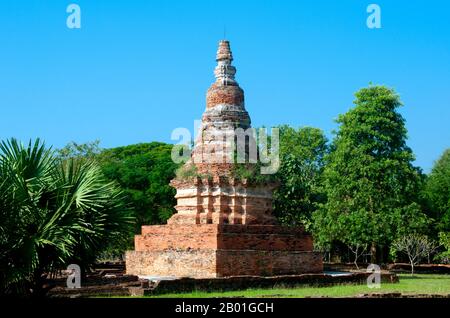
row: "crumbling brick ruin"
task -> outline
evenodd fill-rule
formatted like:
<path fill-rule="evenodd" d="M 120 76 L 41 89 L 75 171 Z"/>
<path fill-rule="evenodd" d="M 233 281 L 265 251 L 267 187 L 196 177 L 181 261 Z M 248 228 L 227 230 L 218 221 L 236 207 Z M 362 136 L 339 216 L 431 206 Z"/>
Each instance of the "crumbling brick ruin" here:
<path fill-rule="evenodd" d="M 231 64 L 233 59 L 228 41 L 220 41 L 216 59 L 218 64 L 214 72 L 216 80 L 207 91 L 206 109 L 203 115 L 201 128 L 190 160 L 182 167 L 195 172 L 186 177 L 176 177 L 170 184 L 176 188 L 177 212 L 168 221 L 168 225 L 150 226 L 143 226 L 141 235 L 135 236 L 135 250 L 126 252 L 126 270 L 129 275 L 154 276 L 194 277 L 198 278 L 238 276 L 244 275 L 261 276 L 288 275 L 323 272 L 322 255 L 313 251 L 312 237 L 300 227 L 289 227 L 277 225 L 276 219 L 272 215 L 272 192 L 277 185 L 272 182 L 254 181 L 236 176 L 233 172 L 236 165 L 233 161 L 234 147 L 234 138 L 226 138 L 233 135 L 236 128 L 247 129 L 251 127 L 251 121 L 244 103 L 244 93 L 235 80 L 236 68 Z"/>

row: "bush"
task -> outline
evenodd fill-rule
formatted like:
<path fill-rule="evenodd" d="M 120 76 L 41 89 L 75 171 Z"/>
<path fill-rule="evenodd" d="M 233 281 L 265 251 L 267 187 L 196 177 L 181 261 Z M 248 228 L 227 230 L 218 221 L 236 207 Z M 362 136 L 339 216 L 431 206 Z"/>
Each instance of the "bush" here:
<path fill-rule="evenodd" d="M 14 139 L 0 143 L 0 242 L 0 293 L 39 294 L 43 292 L 42 283 L 48 274 L 67 267 L 70 263 L 75 263 L 85 269 L 96 260 L 98 253 L 110 244 L 120 242 L 128 237 L 130 220 L 127 209 L 122 203 L 123 194 L 114 183 L 106 181 L 99 166 L 94 161 L 73 159 L 59 160 L 39 139 L 25 146 Z"/>

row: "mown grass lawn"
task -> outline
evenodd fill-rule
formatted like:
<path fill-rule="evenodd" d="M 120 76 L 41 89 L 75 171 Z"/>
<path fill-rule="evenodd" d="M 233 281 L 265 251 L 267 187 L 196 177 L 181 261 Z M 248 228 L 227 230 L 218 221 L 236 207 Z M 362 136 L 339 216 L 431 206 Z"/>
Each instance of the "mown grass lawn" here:
<path fill-rule="evenodd" d="M 329 297 L 350 297 L 366 293 L 384 293 L 399 292 L 403 294 L 442 294 L 446 295 L 450 294 L 450 275 L 420 274 L 412 276 L 408 274 L 399 274 L 400 282 L 395 284 L 387 283 L 382 283 L 379 289 L 371 289 L 364 285 L 340 285 L 328 287 L 309 287 L 287 288 L 263 289 L 252 289 L 235 291 L 217 292 L 205 292 L 201 291 L 188 293 L 176 293 L 148 296 L 149 297 L 180 298 L 198 298 L 221 297 L 281 297 L 286 298 L 293 297 L 297 298 L 310 297 L 318 297 L 322 296 Z"/>

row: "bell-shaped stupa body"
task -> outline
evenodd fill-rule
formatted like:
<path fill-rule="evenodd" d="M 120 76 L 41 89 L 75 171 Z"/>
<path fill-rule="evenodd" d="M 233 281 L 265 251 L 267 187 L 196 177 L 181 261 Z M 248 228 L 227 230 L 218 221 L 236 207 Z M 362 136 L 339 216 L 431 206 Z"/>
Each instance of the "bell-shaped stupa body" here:
<path fill-rule="evenodd" d="M 244 102 L 244 92 L 239 86 L 235 79 L 236 69 L 232 64 L 233 58 L 229 42 L 224 40 L 219 42 L 216 59 L 217 65 L 214 71 L 216 80 L 207 91 L 206 106 L 191 158 L 181 170 L 196 172 L 186 177 L 179 176 L 170 183 L 177 189 L 177 213 L 167 223 L 172 224 L 199 224 L 203 223 L 226 224 L 275 224 L 275 218 L 271 215 L 272 209 L 272 193 L 275 184 L 268 182 L 254 182 L 236 175 L 236 166 L 241 164 L 241 169 L 252 169 L 252 173 L 261 173 L 256 168 L 255 164 L 249 162 L 251 148 L 256 151 L 256 141 L 251 129 L 251 121 Z M 243 158 L 247 159 L 246 163 L 236 163 L 238 138 L 244 138 Z"/>

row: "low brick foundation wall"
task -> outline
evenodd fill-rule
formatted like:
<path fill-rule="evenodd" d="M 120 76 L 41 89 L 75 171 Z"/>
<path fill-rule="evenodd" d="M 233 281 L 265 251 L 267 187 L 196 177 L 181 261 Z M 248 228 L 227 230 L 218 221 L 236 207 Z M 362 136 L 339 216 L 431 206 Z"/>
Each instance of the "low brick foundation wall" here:
<path fill-rule="evenodd" d="M 294 275 L 304 273 L 322 273 L 323 269 L 322 264 L 322 254 L 314 252 L 292 251 L 275 251 L 241 250 L 217 250 L 217 271 L 221 277 L 233 276 L 239 273 L 238 275 L 263 276 Z"/>
<path fill-rule="evenodd" d="M 179 225 L 169 224 L 167 225 L 142 226 L 142 234 L 135 237 L 135 251 L 141 251 L 171 249 L 205 249 L 209 248 L 218 249 L 249 250 L 280 250 L 303 251 L 310 251 L 314 248 L 311 236 L 305 233 L 301 227 L 292 227 L 265 225 L 229 225 L 207 224 Z"/>
<path fill-rule="evenodd" d="M 198 249 L 194 250 L 166 249 L 158 251 L 128 251 L 126 255 L 126 268 L 127 274 L 146 276 L 197 277 L 210 277 L 245 276 L 263 276 L 290 275 L 302 273 L 322 273 L 321 253 L 312 252 L 280 251 L 232 250 Z"/>
<path fill-rule="evenodd" d="M 216 252 L 214 249 L 165 249 L 163 250 L 135 251 L 127 251 L 126 256 L 126 273 L 134 275 L 145 276 L 182 277 L 217 277 L 216 265 L 217 261 Z"/>
<path fill-rule="evenodd" d="M 135 236 L 135 250 L 126 252 L 126 274 L 145 276 L 160 276 L 205 278 L 235 276 L 261 276 L 290 275 L 306 273 L 321 273 L 323 270 L 321 253 L 312 252 L 313 246 L 311 236 L 305 233 L 301 227 L 289 227 L 269 225 L 236 225 L 210 224 L 178 225 L 171 224 L 159 226 L 143 226 L 141 235 Z"/>

